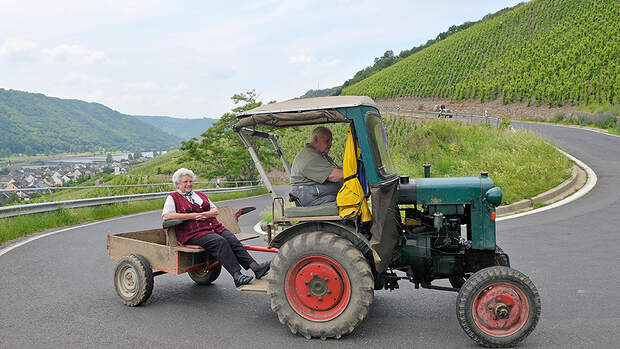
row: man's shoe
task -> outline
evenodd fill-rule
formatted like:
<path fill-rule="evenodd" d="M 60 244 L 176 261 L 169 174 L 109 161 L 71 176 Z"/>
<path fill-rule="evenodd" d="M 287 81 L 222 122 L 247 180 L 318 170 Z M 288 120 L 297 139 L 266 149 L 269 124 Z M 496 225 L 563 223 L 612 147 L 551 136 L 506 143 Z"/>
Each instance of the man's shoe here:
<path fill-rule="evenodd" d="M 255 272 L 254 272 L 256 279 L 260 279 L 265 275 L 266 275 L 270 268 L 270 262 L 265 262 L 260 264 Z"/>
<path fill-rule="evenodd" d="M 238 278 L 234 279 L 235 286 L 237 287 L 237 288 L 244 285 L 252 283 L 253 277 L 251 276 L 241 274 Z"/>

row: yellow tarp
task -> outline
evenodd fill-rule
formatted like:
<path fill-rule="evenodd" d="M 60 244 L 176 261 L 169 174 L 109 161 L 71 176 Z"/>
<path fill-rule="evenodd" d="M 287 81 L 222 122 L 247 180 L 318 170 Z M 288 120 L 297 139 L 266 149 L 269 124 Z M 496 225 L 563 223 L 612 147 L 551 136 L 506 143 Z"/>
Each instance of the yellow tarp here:
<path fill-rule="evenodd" d="M 351 178 L 345 181 L 337 196 L 337 205 L 339 208 L 339 215 L 343 218 L 353 218 L 361 214 L 362 222 L 366 222 L 371 221 L 372 217 L 368 206 L 367 201 L 364 197 L 364 192 L 359 180 L 356 175 L 357 173 L 357 154 L 359 151 L 359 146 L 356 145 L 353 137 L 351 127 L 349 127 L 345 149 L 343 163 L 343 175 L 345 179 Z"/>

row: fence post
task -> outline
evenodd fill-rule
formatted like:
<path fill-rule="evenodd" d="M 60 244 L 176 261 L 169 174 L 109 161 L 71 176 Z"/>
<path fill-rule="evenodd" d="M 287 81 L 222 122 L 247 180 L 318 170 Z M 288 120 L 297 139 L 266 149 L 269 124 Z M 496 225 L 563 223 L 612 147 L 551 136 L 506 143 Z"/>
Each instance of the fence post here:
<path fill-rule="evenodd" d="M 50 202 L 53 202 L 53 192 L 51 188 L 48 188 L 48 190 L 50 193 Z"/>
<path fill-rule="evenodd" d="M 153 194 L 155 191 L 154 187 L 156 186 L 152 185 L 151 184 L 152 192 Z"/>
<path fill-rule="evenodd" d="M 110 186 L 106 187 L 108 195 L 109 196 L 111 196 L 110 187 L 108 187 Z"/>

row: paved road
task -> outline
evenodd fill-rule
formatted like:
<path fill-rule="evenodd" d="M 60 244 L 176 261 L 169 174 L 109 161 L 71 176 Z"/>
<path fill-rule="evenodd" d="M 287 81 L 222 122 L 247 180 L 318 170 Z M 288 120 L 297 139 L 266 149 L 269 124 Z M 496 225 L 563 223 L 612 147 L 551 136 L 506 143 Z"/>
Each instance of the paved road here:
<path fill-rule="evenodd" d="M 165 275 L 156 277 L 153 295 L 144 307 L 130 308 L 120 304 L 113 287 L 113 262 L 106 258 L 106 237 L 108 233 L 156 228 L 160 223 L 159 213 L 154 212 L 122 218 L 69 230 L 31 242 L 0 256 L 0 348 L 60 347 L 201 347 L 230 348 L 247 347 L 268 348 L 300 347 L 455 348 L 478 347 L 460 329 L 455 316 L 455 293 L 415 289 L 404 281 L 396 292 L 377 291 L 368 317 L 352 334 L 338 341 L 308 340 L 290 333 L 270 309 L 267 296 L 242 294 L 236 291 L 229 275 L 224 272 L 212 286 L 198 287 L 186 276 Z M 620 271 L 618 267 L 620 239 L 620 138 L 569 128 L 514 123 L 515 126 L 532 129 L 591 166 L 598 175 L 598 185 L 583 198 L 558 208 L 498 223 L 498 242 L 510 255 L 513 266 L 530 276 L 541 293 L 543 309 L 538 327 L 521 346 L 532 348 L 617 348 L 620 341 Z M 267 208 L 267 196 L 234 201 L 235 208 L 250 205 Z M 259 211 L 242 217 L 242 229 L 249 229 L 259 220 Z M 269 258 L 269 254 L 253 253 L 260 262 Z M 249 242 L 259 245 L 265 244 L 258 238 Z"/>

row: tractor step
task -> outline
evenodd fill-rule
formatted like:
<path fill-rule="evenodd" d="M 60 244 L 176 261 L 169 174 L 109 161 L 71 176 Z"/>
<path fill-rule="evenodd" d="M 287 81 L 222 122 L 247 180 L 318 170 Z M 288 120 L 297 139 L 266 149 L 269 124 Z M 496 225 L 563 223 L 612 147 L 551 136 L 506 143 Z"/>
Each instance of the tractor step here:
<path fill-rule="evenodd" d="M 242 292 L 250 294 L 267 294 L 268 283 L 266 279 L 261 279 L 259 280 L 254 280 L 254 282 L 253 283 L 241 286 L 237 289 Z"/>

